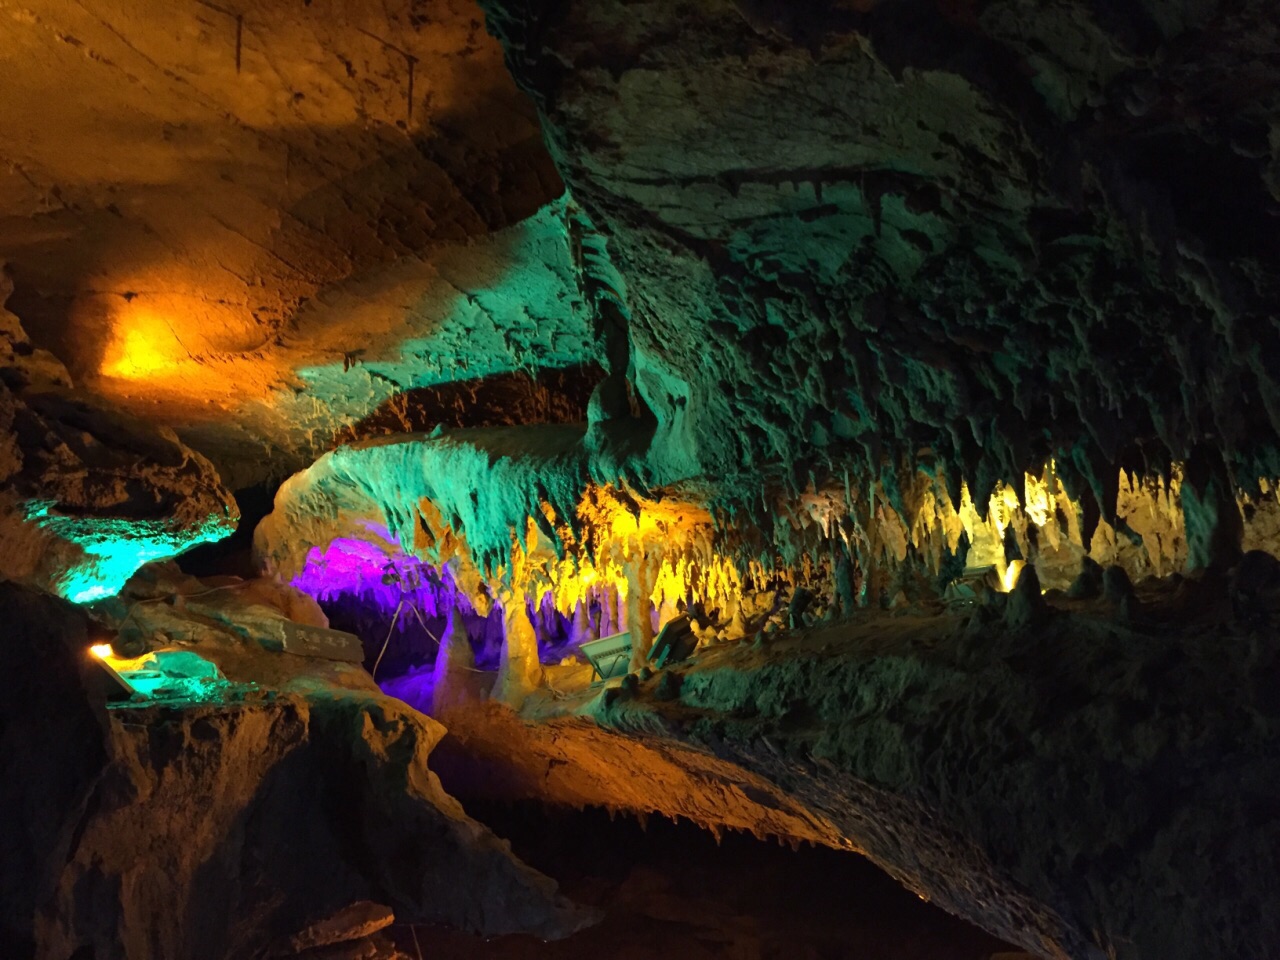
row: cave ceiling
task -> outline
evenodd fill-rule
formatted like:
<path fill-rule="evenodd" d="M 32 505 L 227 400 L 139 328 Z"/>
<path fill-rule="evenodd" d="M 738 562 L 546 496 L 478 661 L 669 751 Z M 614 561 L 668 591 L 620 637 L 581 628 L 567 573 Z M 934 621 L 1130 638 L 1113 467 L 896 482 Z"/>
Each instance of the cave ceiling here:
<path fill-rule="evenodd" d="M 502 66 L 502 53 L 473 3 L 363 0 L 274 0 L 245 7 L 185 0 L 171 5 L 132 0 L 85 4 L 53 1 L 0 6 L 1 93 L 7 134 L 0 150 L 0 254 L 15 289 L 7 304 L 37 343 L 65 362 L 77 386 L 149 420 L 176 428 L 238 485 L 297 469 L 349 428 L 402 391 L 580 365 L 592 359 L 570 276 L 561 211 L 545 207 L 564 191 L 542 143 L 535 111 Z"/>
<path fill-rule="evenodd" d="M 539 104 L 550 149 L 574 196 L 609 236 L 614 262 L 628 281 L 636 387 L 658 418 L 654 465 L 675 474 L 732 475 L 782 463 L 798 480 L 851 461 L 864 479 L 926 461 L 970 482 L 978 504 L 995 482 L 1056 457 L 1063 478 L 1109 513 L 1118 465 L 1157 473 L 1204 442 L 1222 451 L 1242 482 L 1274 472 L 1280 337 L 1277 327 L 1277 13 L 1267 3 L 898 2 L 524 3 L 484 0 L 491 27 L 504 39 L 514 74 Z"/>
<path fill-rule="evenodd" d="M 602 412 L 645 427 L 638 474 L 658 483 L 702 477 L 731 485 L 775 468 L 798 486 L 848 474 L 884 479 L 922 463 L 973 485 L 977 503 L 994 484 L 1056 457 L 1062 477 L 1108 512 L 1118 466 L 1160 473 L 1204 443 L 1222 452 L 1238 483 L 1280 474 L 1280 328 L 1276 319 L 1280 177 L 1278 15 L 1267 2 L 1058 3 L 831 0 L 805 7 L 763 0 L 692 3 L 271 0 L 248 9 L 196 0 L 159 6 L 139 0 L 84 3 L 5 3 L 0 23 L 7 129 L 0 180 L 0 256 L 15 288 L 7 306 L 89 393 L 177 432 L 237 486 L 297 469 L 365 424 L 394 424 L 396 399 L 417 390 L 461 387 L 446 402 L 491 410 L 494 419 L 581 419 L 598 366 L 626 371 L 631 402 Z M 577 213 L 606 239 L 613 266 L 586 278 L 571 221 Z M 589 281 L 627 297 L 624 310 L 593 316 Z M 536 412 L 509 401 L 512 389 L 560 397 Z"/>

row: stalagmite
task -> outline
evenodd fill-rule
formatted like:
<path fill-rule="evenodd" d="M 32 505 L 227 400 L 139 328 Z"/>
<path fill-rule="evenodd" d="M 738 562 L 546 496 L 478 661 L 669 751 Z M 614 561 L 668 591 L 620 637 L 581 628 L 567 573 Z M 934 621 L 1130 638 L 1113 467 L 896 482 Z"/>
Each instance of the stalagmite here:
<path fill-rule="evenodd" d="M 517 709 L 542 682 L 542 669 L 539 662 L 537 635 L 529 618 L 524 591 L 516 588 L 501 593 L 504 633 L 497 677 L 493 692 L 493 698 Z"/>
<path fill-rule="evenodd" d="M 433 671 L 432 704 L 432 715 L 440 717 L 467 700 L 471 672 L 475 669 L 475 660 L 469 636 L 459 606 L 449 608 L 447 626 L 442 636 Z"/>
<path fill-rule="evenodd" d="M 1227 474 L 1221 454 L 1203 445 L 1196 448 L 1187 463 L 1181 489 L 1181 502 L 1186 531 L 1188 570 L 1224 569 L 1239 559 L 1242 553 L 1243 529 L 1242 519 L 1234 489 Z"/>
<path fill-rule="evenodd" d="M 675 601 L 670 597 L 664 596 L 656 612 L 656 630 L 661 631 L 664 626 L 677 615 L 677 611 Z"/>
<path fill-rule="evenodd" d="M 1042 596 L 1039 579 L 1033 566 L 1026 566 L 1021 572 L 1016 583 L 1010 593 L 1005 612 L 1006 623 L 1015 629 L 1032 627 L 1043 621 L 1050 611 Z"/>
<path fill-rule="evenodd" d="M 645 664 L 651 647 L 654 635 L 652 620 L 649 613 L 650 604 L 649 599 L 654 587 L 651 565 L 647 559 L 637 557 L 626 566 L 627 592 L 625 602 L 626 628 L 630 632 L 632 645 L 631 670 L 638 670 Z"/>
<path fill-rule="evenodd" d="M 571 639 L 575 644 L 580 645 L 595 638 L 588 613 L 589 598 L 584 598 L 575 604 L 571 629 Z"/>
<path fill-rule="evenodd" d="M 620 629 L 625 629 L 625 618 L 620 612 L 621 601 L 618 591 L 610 585 L 605 587 L 602 593 L 600 635 L 609 635 Z"/>

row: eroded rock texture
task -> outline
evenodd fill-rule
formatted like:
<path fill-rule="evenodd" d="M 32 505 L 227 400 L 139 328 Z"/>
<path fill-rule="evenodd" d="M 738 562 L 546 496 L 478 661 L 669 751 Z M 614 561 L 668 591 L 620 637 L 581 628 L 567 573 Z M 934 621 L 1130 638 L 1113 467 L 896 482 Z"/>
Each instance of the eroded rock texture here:
<path fill-rule="evenodd" d="M 87 691 L 87 626 L 83 615 L 58 601 L 12 586 L 0 591 L 0 611 L 23 645 L 4 674 L 2 787 L 6 816 L 0 826 L 3 849 L 3 935 L 13 950 L 5 955 L 66 958 L 87 951 L 100 958 L 244 958 L 316 934 L 360 904 L 377 903 L 414 922 L 441 922 L 490 934 L 521 931 L 554 938 L 575 929 L 584 919 L 556 896 L 554 883 L 513 859 L 508 846 L 462 812 L 429 769 L 426 757 L 445 731 L 438 724 L 366 685 L 348 689 L 316 677 L 296 681 L 290 693 L 257 692 L 235 702 L 102 708 L 101 692 Z"/>
<path fill-rule="evenodd" d="M 599 803 L 633 811 L 684 816 L 711 827 L 750 829 L 861 850 L 918 894 L 1043 958 L 1150 960 L 1269 957 L 1280 934 L 1272 904 L 1280 893 L 1280 823 L 1273 798 L 1279 711 L 1271 679 L 1277 666 L 1275 579 L 1250 602 L 1248 617 L 1228 612 L 1243 600 L 1244 568 L 1231 588 L 1223 582 L 1145 588 L 1132 597 L 1133 621 L 1117 626 L 1112 596 L 1049 607 L 1016 593 L 961 617 L 898 617 L 878 612 L 772 641 L 719 646 L 637 684 L 526 703 L 524 722 L 493 707 L 451 707 L 448 722 L 459 731 L 446 752 L 445 779 L 501 798 L 533 797 L 565 804 Z M 415 682 L 408 677 L 398 689 L 412 700 Z"/>
<path fill-rule="evenodd" d="M 775 649 L 738 614 L 705 662 L 612 689 L 574 718 L 525 732 L 537 748 L 489 780 L 534 795 L 646 808 L 644 774 L 662 771 L 678 796 L 652 808 L 804 839 L 861 848 L 915 889 L 1029 949 L 1074 960 L 1266 955 L 1276 930 L 1274 571 L 1242 548 L 1270 542 L 1280 451 L 1278 15 L 1266 0 L 1151 3 L 707 0 L 482 0 L 514 76 L 541 111 L 541 131 L 471 3 L 267 2 L 247 11 L 112 1 L 17 9 L 0 28 L 15 103 L 0 190 L 14 216 L 0 240 L 34 344 L 0 313 L 0 482 L 6 483 L 3 571 L 84 600 L 112 592 L 142 554 L 232 517 L 214 469 L 171 434 L 145 430 L 66 392 L 69 381 L 182 433 L 239 483 L 298 468 L 335 440 L 422 429 L 337 450 L 285 486 L 256 543 L 273 572 L 294 578 L 340 536 L 446 567 L 475 605 L 506 604 L 506 674 L 485 686 L 514 703 L 546 699 L 525 602 L 555 591 L 583 612 L 585 558 L 627 586 L 607 595 L 601 623 L 631 626 L 641 664 L 651 597 L 671 614 L 695 583 L 727 598 L 742 580 L 728 561 L 829 563 L 842 617 L 858 602 L 910 609 L 903 571 L 933 589 L 965 567 L 962 534 L 983 562 L 1032 564 L 1007 601 L 994 593 L 965 626 L 940 616 L 917 634 L 886 614 L 845 650 L 817 635 Z M 98 712 L 78 693 L 75 672 L 53 655 L 32 657 L 70 704 L 48 727 L 26 722 L 44 682 L 22 671 L 18 695 L 3 700 L 5 755 L 34 767 L 5 778 L 5 848 L 6 929 L 65 954 L 242 956 L 369 901 L 418 919 L 558 933 L 568 923 L 550 890 L 451 804 L 425 766 L 440 728 L 359 684 L 306 681 L 254 702 Z M 500 761 L 521 747 L 521 727 L 490 703 L 457 739 Z M 84 625 L 64 608 L 17 592 L 10 622 L 37 620 L 52 652 Z M 1160 606 L 1129 579 L 1185 565 L 1210 571 Z M 751 612 L 755 621 L 809 627 L 796 589 Z M 1097 616 L 1067 618 L 1040 597 L 1040 584 L 1076 587 Z M 227 606 L 200 629 L 249 633 L 255 612 Z M 1230 601 L 1194 606 L 1237 561 Z M 581 517 L 602 484 L 622 509 Z M 1025 472 L 1047 477 L 1043 498 L 1018 497 Z M 989 505 L 1002 480 L 1016 491 L 998 520 Z M 645 541 L 669 541 L 670 583 Z M 502 429 L 429 435 L 438 423 Z M 677 482 L 688 499 L 650 510 Z M 168 608 L 137 621 L 172 631 Z M 619 762 L 581 771 L 598 749 Z M 87 556 L 85 581 L 64 579 Z"/>
<path fill-rule="evenodd" d="M 212 463 L 180 442 L 171 430 L 146 423 L 109 407 L 99 398 L 73 388 L 68 370 L 47 351 L 34 347 L 15 316 L 0 306 L 0 531 L 5 547 L 0 553 L 0 575 L 33 583 L 78 603 L 114 594 L 143 562 L 180 553 L 193 544 L 226 536 L 233 531 L 239 514 Z M 8 294 L 8 284 L 0 281 L 0 301 Z"/>
<path fill-rule="evenodd" d="M 1208 440 L 1243 484 L 1280 472 L 1280 332 L 1273 321 L 1277 291 L 1277 14 L 1271 3 L 1058 4 L 829 1 L 801 6 L 770 2 L 483 2 L 490 28 L 503 40 L 512 72 L 541 108 L 548 145 L 566 183 L 603 232 L 631 293 L 629 334 L 637 389 L 658 422 L 654 467 L 658 474 L 729 476 L 780 463 L 802 484 L 811 471 L 852 458 L 865 480 L 895 473 L 906 463 L 942 464 L 983 503 L 993 484 L 1056 458 L 1061 476 L 1111 518 L 1118 464 L 1156 475 Z"/>
<path fill-rule="evenodd" d="M 255 551 L 270 573 L 292 580 L 302 572 L 313 547 L 323 551 L 335 538 L 356 536 L 421 554 L 438 567 L 463 553 L 469 582 L 478 582 L 479 571 L 510 561 L 514 536 L 535 517 L 548 524 L 540 504 L 554 504 L 556 517 L 576 517 L 576 506 L 588 479 L 580 427 L 563 424 L 500 430 L 462 430 L 439 437 L 401 434 L 341 447 L 282 484 L 273 511 L 255 530 Z"/>

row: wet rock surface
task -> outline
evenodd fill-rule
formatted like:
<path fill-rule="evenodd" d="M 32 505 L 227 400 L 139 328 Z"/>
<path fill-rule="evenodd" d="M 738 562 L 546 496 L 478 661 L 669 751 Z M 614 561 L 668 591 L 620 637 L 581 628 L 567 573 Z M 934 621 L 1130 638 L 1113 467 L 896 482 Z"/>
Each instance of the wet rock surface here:
<path fill-rule="evenodd" d="M 404 920 L 450 924 L 484 933 L 523 931 L 556 938 L 589 920 L 557 895 L 554 882 L 521 864 L 489 830 L 467 817 L 430 771 L 426 757 L 444 732 L 437 723 L 378 693 L 367 680 L 363 689 L 345 688 L 317 675 L 308 683 L 298 676 L 291 694 L 264 689 L 225 704 L 130 704 L 106 710 L 83 690 L 97 669 L 88 662 L 84 615 L 55 600 L 7 585 L 0 593 L 5 618 L 31 646 L 5 673 L 4 717 L 5 809 L 23 813 L 3 823 L 4 939 L 18 951 L 5 956 L 129 958 L 243 958 L 301 937 L 299 948 L 343 936 L 341 921 L 355 905 L 370 903 Z M 345 926 L 353 936 L 368 932 L 368 922 Z"/>

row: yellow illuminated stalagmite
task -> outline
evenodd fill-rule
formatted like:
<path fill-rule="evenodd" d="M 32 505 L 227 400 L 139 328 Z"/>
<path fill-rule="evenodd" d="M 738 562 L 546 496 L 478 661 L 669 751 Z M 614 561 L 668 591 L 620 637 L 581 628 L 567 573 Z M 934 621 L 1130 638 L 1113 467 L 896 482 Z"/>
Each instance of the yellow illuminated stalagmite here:
<path fill-rule="evenodd" d="M 542 672 L 538 656 L 538 638 L 528 615 L 524 590 L 517 588 L 502 593 L 504 636 L 494 698 L 517 708 L 528 695 L 542 684 Z"/>
<path fill-rule="evenodd" d="M 513 540 L 511 582 L 494 586 L 503 610 L 504 634 L 497 679 L 493 693 L 495 699 L 517 708 L 542 682 L 542 670 L 539 659 L 537 635 L 528 614 L 525 584 L 536 573 L 528 570 L 532 549 Z M 531 530 L 526 545 L 535 538 Z"/>

